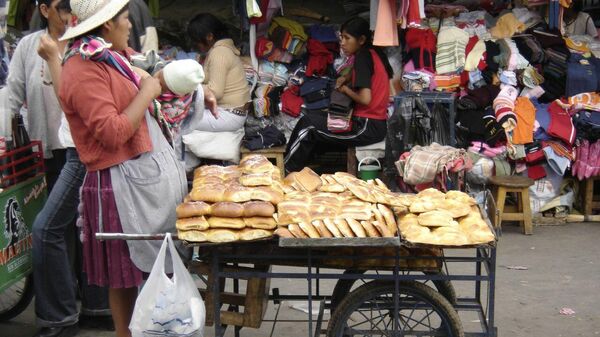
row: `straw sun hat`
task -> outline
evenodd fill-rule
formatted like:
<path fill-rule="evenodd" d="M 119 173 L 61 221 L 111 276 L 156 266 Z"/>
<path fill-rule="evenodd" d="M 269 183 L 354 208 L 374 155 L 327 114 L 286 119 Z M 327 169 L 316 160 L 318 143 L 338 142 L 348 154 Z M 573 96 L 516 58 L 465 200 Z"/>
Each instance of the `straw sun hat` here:
<path fill-rule="evenodd" d="M 110 20 L 122 9 L 129 3 L 129 0 L 70 0 L 70 5 L 72 10 L 72 14 L 77 18 L 78 23 L 73 27 L 69 27 L 60 39 L 61 41 L 68 40 L 88 32 L 100 26 L 104 23 Z"/>

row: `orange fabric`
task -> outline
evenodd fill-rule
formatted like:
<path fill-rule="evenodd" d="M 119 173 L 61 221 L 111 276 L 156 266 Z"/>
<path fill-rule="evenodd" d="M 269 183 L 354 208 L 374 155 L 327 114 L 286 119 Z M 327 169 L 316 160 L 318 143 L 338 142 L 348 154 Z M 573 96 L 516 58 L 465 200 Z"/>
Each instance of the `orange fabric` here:
<path fill-rule="evenodd" d="M 373 42 L 373 45 L 378 46 L 399 46 L 397 23 L 396 17 L 397 13 L 395 0 L 380 0 L 378 8 L 376 25 Z"/>
<path fill-rule="evenodd" d="M 138 90 L 133 83 L 108 64 L 86 60 L 82 59 L 78 54 L 68 60 L 63 67 L 59 97 L 71 130 L 72 136 L 81 160 L 89 171 L 95 171 L 105 169 L 152 150 L 152 145 L 145 119 L 143 119 L 139 128 L 135 129 L 123 112 L 137 94 Z"/>
<path fill-rule="evenodd" d="M 515 104 L 514 112 L 517 117 L 517 127 L 513 130 L 512 143 L 515 144 L 525 144 L 533 142 L 533 131 L 535 120 L 535 116 L 536 110 L 534 106 L 528 98 L 523 96 L 517 98 Z"/>

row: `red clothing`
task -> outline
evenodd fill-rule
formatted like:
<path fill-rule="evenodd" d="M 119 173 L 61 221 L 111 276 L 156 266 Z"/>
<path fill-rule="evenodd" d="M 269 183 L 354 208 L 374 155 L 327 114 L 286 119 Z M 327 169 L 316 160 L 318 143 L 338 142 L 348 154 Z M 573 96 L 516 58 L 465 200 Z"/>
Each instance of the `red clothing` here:
<path fill-rule="evenodd" d="M 327 66 L 333 63 L 333 56 L 331 52 L 319 41 L 315 39 L 309 39 L 307 46 L 308 54 L 309 54 L 307 67 L 305 72 L 306 76 L 322 76 L 326 74 Z"/>
<path fill-rule="evenodd" d="M 387 120 L 387 109 L 389 101 L 390 90 L 389 79 L 387 72 L 384 65 L 376 51 L 372 49 L 369 50 L 373 63 L 373 71 L 371 77 L 371 82 L 369 87 L 371 91 L 371 101 L 369 105 L 356 104 L 354 110 L 354 116 L 379 120 Z M 356 77 L 356 63 L 353 72 L 353 77 Z"/>
<path fill-rule="evenodd" d="M 152 145 L 145 118 L 141 121 L 141 126 L 136 130 L 123 112 L 137 94 L 138 90 L 135 85 L 108 64 L 82 59 L 78 54 L 68 59 L 63 68 L 59 98 L 69 124 L 73 139 L 81 160 L 85 165 L 88 171 L 95 171 L 111 167 L 146 152 L 151 151 Z"/>

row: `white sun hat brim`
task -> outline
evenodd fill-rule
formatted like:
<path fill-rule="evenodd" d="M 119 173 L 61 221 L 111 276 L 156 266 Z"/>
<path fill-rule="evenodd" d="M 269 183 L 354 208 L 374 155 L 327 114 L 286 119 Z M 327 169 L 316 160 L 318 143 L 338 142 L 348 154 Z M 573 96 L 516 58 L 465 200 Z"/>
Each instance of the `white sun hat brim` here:
<path fill-rule="evenodd" d="M 88 18 L 73 27 L 69 27 L 59 41 L 69 40 L 84 34 L 100 26 L 111 19 L 129 3 L 129 0 L 111 0 L 98 11 Z"/>

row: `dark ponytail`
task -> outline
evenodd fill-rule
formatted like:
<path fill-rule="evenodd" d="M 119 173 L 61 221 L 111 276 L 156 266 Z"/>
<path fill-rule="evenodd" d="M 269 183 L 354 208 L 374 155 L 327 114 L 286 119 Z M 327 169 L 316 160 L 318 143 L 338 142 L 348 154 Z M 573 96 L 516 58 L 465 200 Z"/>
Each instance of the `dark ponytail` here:
<path fill-rule="evenodd" d="M 364 36 L 366 41 L 364 47 L 372 49 L 376 52 L 383 64 L 385 68 L 389 78 L 393 78 L 393 70 L 382 48 L 380 47 L 373 46 L 372 39 L 372 34 L 370 28 L 369 22 L 359 17 L 353 17 L 348 20 L 341 25 L 340 31 L 345 32 L 359 40 L 361 36 Z"/>

